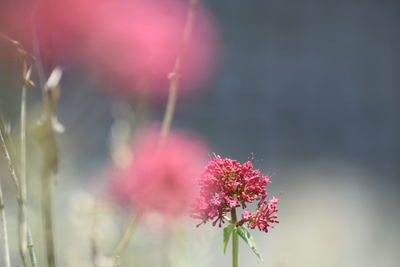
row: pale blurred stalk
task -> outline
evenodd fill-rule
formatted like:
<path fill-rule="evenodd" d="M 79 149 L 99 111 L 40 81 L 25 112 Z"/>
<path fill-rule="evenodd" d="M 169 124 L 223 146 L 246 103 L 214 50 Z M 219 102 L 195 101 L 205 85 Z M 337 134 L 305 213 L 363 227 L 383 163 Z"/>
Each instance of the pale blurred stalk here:
<path fill-rule="evenodd" d="M 192 29 L 195 15 L 195 10 L 199 0 L 190 0 L 189 10 L 188 11 L 184 28 L 182 43 L 181 48 L 178 54 L 172 71 L 169 73 L 168 77 L 170 81 L 168 98 L 165 112 L 161 129 L 161 136 L 160 143 L 164 142 L 170 130 L 175 111 L 176 104 L 178 93 L 179 83 L 181 74 L 182 60 L 185 54 Z"/>
<path fill-rule="evenodd" d="M 20 130 L 20 160 L 19 164 L 20 169 L 19 175 L 17 175 L 16 164 L 12 162 L 15 158 L 15 152 L 11 156 L 10 149 L 14 148 L 12 140 L 8 132 L 5 131 L 5 125 L 3 120 L 1 117 L 2 138 L 2 146 L 9 168 L 10 173 L 14 184 L 16 188 L 16 192 L 18 207 L 18 228 L 19 250 L 23 266 L 28 267 L 27 251 L 29 251 L 32 267 L 37 267 L 37 262 L 31 232 L 27 220 L 27 216 L 26 201 L 27 197 L 26 182 L 26 100 L 28 87 L 32 87 L 34 85 L 30 78 L 31 74 L 31 68 L 28 68 L 28 59 L 35 60 L 35 57 L 25 50 L 19 42 L 0 32 L 0 37 L 13 45 L 22 63 L 22 68 L 23 82 L 21 98 Z"/>
<path fill-rule="evenodd" d="M 114 250 L 112 254 L 112 257 L 115 263 L 115 266 L 118 266 L 119 261 L 122 254 L 125 249 L 129 243 L 130 240 L 135 231 L 140 220 L 140 213 L 136 214 L 138 215 L 133 216 L 133 217 L 126 231 L 123 236 Z"/>
<path fill-rule="evenodd" d="M 28 244 L 27 240 L 28 236 L 27 223 L 27 218 L 26 201 L 27 197 L 26 182 L 26 106 L 27 90 L 30 79 L 30 69 L 28 69 L 27 63 L 25 59 L 22 60 L 23 78 L 23 82 L 21 98 L 20 125 L 20 165 L 19 186 L 19 190 L 20 199 L 18 207 L 18 222 L 19 250 L 22 261 L 23 266 L 28 267 L 28 258 L 27 254 Z"/>
<path fill-rule="evenodd" d="M 59 151 L 55 133 L 63 131 L 63 126 L 57 121 L 57 113 L 58 103 L 60 96 L 60 91 L 59 84 L 62 74 L 61 69 L 55 68 L 49 78 L 43 89 L 43 112 L 42 117 L 36 124 L 33 132 L 39 145 L 42 149 L 43 155 L 42 182 L 42 205 L 43 227 L 46 245 L 47 261 L 49 267 L 56 267 L 56 260 L 54 244 L 54 239 L 52 215 L 52 209 L 53 195 L 52 191 L 58 169 L 59 155 Z"/>
<path fill-rule="evenodd" d="M 11 267 L 10 253 L 8 236 L 8 232 L 6 216 L 2 188 L 0 183 L 0 220 L 2 232 L 2 240 L 4 252 L 4 261 L 5 267 Z"/>

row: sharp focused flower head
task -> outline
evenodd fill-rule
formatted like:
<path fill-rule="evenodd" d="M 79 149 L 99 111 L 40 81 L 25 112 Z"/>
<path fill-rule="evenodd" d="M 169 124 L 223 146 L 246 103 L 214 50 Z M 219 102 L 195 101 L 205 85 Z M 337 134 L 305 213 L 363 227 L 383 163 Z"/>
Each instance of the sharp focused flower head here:
<path fill-rule="evenodd" d="M 278 211 L 277 206 L 278 200 L 275 196 L 271 200 L 266 200 L 268 196 L 266 187 L 270 182 L 270 176 L 262 174 L 259 170 L 253 170 L 253 164 L 249 161 L 241 165 L 238 161 L 227 158 L 223 159 L 219 156 L 217 156 L 209 162 L 205 170 L 199 179 L 200 193 L 192 212 L 192 217 L 203 220 L 201 224 L 211 220 L 214 226 L 218 223 L 220 227 L 227 219 L 227 215 L 233 210 L 239 207 L 246 209 L 248 204 L 258 201 L 258 208 L 255 213 L 251 213 L 247 210 L 245 210 L 241 217 L 243 219 L 236 224 L 240 226 L 247 223 L 250 228 L 258 227 L 261 231 L 268 231 L 268 227 L 273 227 L 271 223 L 278 223 L 276 215 L 271 215 Z"/>

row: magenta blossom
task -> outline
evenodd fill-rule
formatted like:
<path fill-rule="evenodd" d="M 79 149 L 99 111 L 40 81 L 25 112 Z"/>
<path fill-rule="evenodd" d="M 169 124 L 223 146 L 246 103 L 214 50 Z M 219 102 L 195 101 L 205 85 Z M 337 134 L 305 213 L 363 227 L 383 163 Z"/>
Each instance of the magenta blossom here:
<path fill-rule="evenodd" d="M 208 156 L 207 147 L 204 143 L 186 134 L 179 132 L 172 132 L 162 145 L 159 141 L 159 132 L 151 130 L 145 130 L 140 132 L 134 140 L 132 153 L 133 157 L 131 161 L 126 168 L 117 170 L 112 181 L 115 196 L 123 203 L 134 209 L 138 212 L 156 212 L 173 219 L 189 210 L 192 201 L 196 191 L 196 183 L 195 178 L 202 169 Z"/>
<path fill-rule="evenodd" d="M 278 210 L 277 208 L 278 198 L 274 197 L 267 201 L 268 194 L 265 187 L 270 183 L 270 176 L 262 174 L 259 170 L 253 170 L 253 164 L 249 161 L 243 164 L 231 159 L 223 159 L 219 156 L 217 156 L 209 162 L 199 181 L 200 189 L 200 196 L 198 197 L 192 212 L 192 217 L 203 220 L 200 224 L 205 223 L 210 220 L 213 221 L 213 225 L 219 223 L 219 227 L 226 221 L 230 220 L 227 216 L 231 211 L 239 207 L 246 209 L 241 216 L 242 220 L 236 223 L 240 226 L 247 223 L 249 228 L 253 228 L 258 227 L 260 230 L 268 232 L 268 228 L 273 227 L 272 223 L 279 223 L 275 214 Z M 258 202 L 256 213 L 250 213 L 247 209 L 247 205 L 256 201 Z"/>
<path fill-rule="evenodd" d="M 163 100 L 168 94 L 168 75 L 172 70 L 177 56 L 181 50 L 184 27 L 188 10 L 188 1 L 172 0 L 66 0 L 59 1 L 47 0 L 36 1 L 25 0 L 0 0 L 0 31 L 23 43 L 26 48 L 32 52 L 39 43 L 44 62 L 51 65 L 58 64 L 69 64 L 78 65 L 98 79 L 103 84 L 107 84 L 113 94 L 136 98 L 140 97 L 150 100 Z M 213 75 L 217 63 L 218 45 L 218 32 L 214 21 L 204 5 L 198 4 L 192 30 L 182 61 L 182 76 L 179 96 L 186 95 L 200 89 Z"/>

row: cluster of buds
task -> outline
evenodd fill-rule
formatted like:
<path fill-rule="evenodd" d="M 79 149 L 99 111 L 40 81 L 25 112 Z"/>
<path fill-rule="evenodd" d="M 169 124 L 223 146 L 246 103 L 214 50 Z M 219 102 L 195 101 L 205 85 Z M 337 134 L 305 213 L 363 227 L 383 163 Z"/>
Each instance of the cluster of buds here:
<path fill-rule="evenodd" d="M 276 197 L 272 197 L 269 201 L 265 201 L 261 203 L 259 203 L 257 211 L 254 213 L 250 213 L 247 209 L 242 215 L 242 220 L 238 224 L 239 226 L 247 223 L 249 228 L 253 229 L 257 227 L 262 231 L 268 232 L 268 228 L 274 228 L 274 223 L 280 223 L 277 219 L 278 217 L 275 213 L 278 211 L 277 206 L 279 199 Z"/>
<path fill-rule="evenodd" d="M 245 210 L 241 216 L 241 220 L 236 224 L 240 226 L 247 223 L 249 228 L 258 228 L 263 231 L 268 231 L 268 227 L 273 227 L 272 223 L 279 223 L 275 214 L 278 210 L 277 208 L 278 198 L 274 197 L 267 201 L 268 194 L 266 188 L 270 181 L 270 176 L 262 174 L 259 170 L 253 170 L 253 164 L 249 161 L 241 165 L 238 161 L 227 158 L 223 159 L 219 156 L 217 156 L 209 162 L 199 181 L 200 189 L 200 194 L 196 202 L 192 211 L 192 217 L 203 220 L 198 226 L 211 220 L 214 227 L 217 223 L 220 228 L 225 221 L 231 221 L 226 215 L 240 207 Z M 256 212 L 251 213 L 246 209 L 249 203 L 258 202 L 258 208 Z"/>

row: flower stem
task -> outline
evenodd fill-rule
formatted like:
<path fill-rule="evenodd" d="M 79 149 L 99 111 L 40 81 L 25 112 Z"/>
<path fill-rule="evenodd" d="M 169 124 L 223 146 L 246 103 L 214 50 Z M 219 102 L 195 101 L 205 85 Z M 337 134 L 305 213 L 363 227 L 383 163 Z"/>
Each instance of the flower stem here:
<path fill-rule="evenodd" d="M 7 163 L 11 178 L 16 191 L 17 201 L 20 201 L 18 191 L 19 193 L 19 180 L 17 176 L 16 171 L 15 165 L 12 158 L 10 148 L 9 149 L 11 137 L 9 136 L 9 132 L 7 131 L 5 123 L 0 113 L 0 146 Z"/>
<path fill-rule="evenodd" d="M 54 175 L 50 173 L 46 173 L 43 175 L 42 188 L 42 202 L 43 222 L 44 232 L 46 243 L 47 259 L 48 267 L 55 267 L 55 261 L 54 238 L 53 230 L 52 209 L 52 188 L 54 180 Z"/>
<path fill-rule="evenodd" d="M 5 267 L 11 267 L 10 254 L 9 244 L 8 235 L 7 223 L 5 211 L 4 206 L 3 195 L 1 185 L 0 186 L 0 223 L 2 227 L 2 231 L 4 252 L 4 261 Z"/>
<path fill-rule="evenodd" d="M 238 263 L 239 249 L 238 234 L 236 229 L 234 229 L 232 233 L 232 266 L 234 267 L 238 267 L 239 265 Z M 232 219 L 232 223 L 235 224 L 236 224 L 237 220 L 236 209 L 235 207 L 231 212 Z"/>
<path fill-rule="evenodd" d="M 56 267 L 56 259 L 54 243 L 54 236 L 52 207 L 53 195 L 53 186 L 55 182 L 58 171 L 59 159 L 59 149 L 55 134 L 63 130 L 61 125 L 57 119 L 57 110 L 60 92 L 59 82 L 61 78 L 62 72 L 59 68 L 53 70 L 43 90 L 43 112 L 42 117 L 36 124 L 32 131 L 33 134 L 38 144 L 42 150 L 43 163 L 42 170 L 42 190 L 41 194 L 42 200 L 42 208 L 43 226 L 48 267 Z"/>
<path fill-rule="evenodd" d="M 112 254 L 112 257 L 115 263 L 119 262 L 119 259 L 129 242 L 136 229 L 137 225 L 140 220 L 140 213 L 137 213 L 132 219 L 129 226 L 128 227 L 122 238 L 119 242 Z"/>
<path fill-rule="evenodd" d="M 8 131 L 6 130 L 6 126 L 4 122 L 3 118 L 0 113 L 0 142 L 3 153 L 6 160 L 8 164 L 8 168 L 14 185 L 19 209 L 19 219 L 21 214 L 21 207 L 23 202 L 21 193 L 20 184 L 20 179 L 17 174 L 16 165 L 13 160 L 15 158 L 15 154 L 13 149 L 14 145 Z M 32 267 L 37 267 L 36 260 L 36 255 L 33 249 L 33 243 L 32 239 L 28 225 L 27 224 L 27 228 L 28 241 L 27 245 L 32 261 Z M 19 249 L 23 248 L 21 245 Z M 24 259 L 21 260 L 24 261 Z"/>
<path fill-rule="evenodd" d="M 28 225 L 28 244 L 27 244 L 32 267 L 37 267 L 38 265 L 37 259 L 34 247 L 33 239 L 31 231 Z"/>
<path fill-rule="evenodd" d="M 12 140 L 8 133 L 4 130 L 4 123 L 2 118 L 0 118 L 0 131 L 4 131 L 5 136 L 1 136 L 1 141 L 4 152 L 8 162 L 11 175 L 15 185 L 18 205 L 18 228 L 19 248 L 22 264 L 24 267 L 28 267 L 28 250 L 31 259 L 32 267 L 37 267 L 37 261 L 31 231 L 28 224 L 26 203 L 27 199 L 26 174 L 26 111 L 27 93 L 28 87 L 32 87 L 35 85 L 31 80 L 31 67 L 28 68 L 28 59 L 35 61 L 35 57 L 25 50 L 19 42 L 1 33 L 0 34 L 0 38 L 4 39 L 11 43 L 15 48 L 22 63 L 22 68 L 23 82 L 21 98 L 20 129 L 20 165 L 19 174 L 17 177 L 16 164 L 11 161 L 16 158 L 11 155 L 9 150 L 13 147 Z M 8 144 L 11 148 L 6 148 Z"/>
<path fill-rule="evenodd" d="M 169 92 L 166 110 L 165 112 L 161 129 L 161 137 L 160 142 L 162 143 L 168 135 L 174 115 L 176 103 L 181 72 L 182 59 L 185 53 L 192 29 L 195 15 L 195 9 L 198 3 L 198 0 L 190 0 L 189 10 L 188 11 L 184 28 L 182 43 L 181 48 L 177 56 L 172 72 L 168 75 L 169 81 L 170 79 Z"/>
<path fill-rule="evenodd" d="M 27 254 L 28 244 L 27 238 L 28 238 L 27 212 L 26 205 L 27 192 L 26 183 L 26 109 L 28 81 L 30 81 L 30 70 L 28 70 L 27 63 L 24 58 L 22 63 L 23 75 L 23 84 L 21 98 L 20 125 L 20 173 L 19 177 L 20 201 L 18 207 L 18 222 L 19 250 L 22 260 L 23 266 L 28 267 L 28 258 Z"/>

